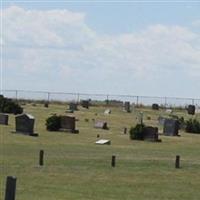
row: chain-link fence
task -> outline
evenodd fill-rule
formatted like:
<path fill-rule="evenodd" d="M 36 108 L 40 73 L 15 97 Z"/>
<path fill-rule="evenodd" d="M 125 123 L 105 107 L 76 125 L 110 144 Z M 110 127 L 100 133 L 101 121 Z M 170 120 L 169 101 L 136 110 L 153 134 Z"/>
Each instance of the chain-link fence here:
<path fill-rule="evenodd" d="M 198 108 L 200 105 L 200 99 L 194 98 L 190 98 L 168 97 L 147 96 L 127 95 L 122 95 L 102 94 L 98 94 L 76 93 L 55 92 L 43 91 L 38 91 L 18 90 L 3 90 L 2 92 L 4 96 L 10 98 L 18 100 L 38 101 L 59 102 L 70 102 L 72 101 L 79 102 L 82 100 L 86 100 L 90 99 L 94 105 L 103 104 L 117 105 L 121 105 L 123 102 L 128 101 L 136 105 L 140 105 L 149 106 L 155 103 L 159 104 L 160 106 L 167 107 L 184 107 L 190 104 L 196 105 Z"/>

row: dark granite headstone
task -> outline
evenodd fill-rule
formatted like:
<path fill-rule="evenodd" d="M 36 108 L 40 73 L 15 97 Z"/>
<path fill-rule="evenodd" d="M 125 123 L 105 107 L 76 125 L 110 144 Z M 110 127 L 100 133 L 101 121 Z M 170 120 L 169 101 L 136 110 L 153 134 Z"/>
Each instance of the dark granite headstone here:
<path fill-rule="evenodd" d="M 108 129 L 107 124 L 107 122 L 103 121 L 99 121 L 95 122 L 95 123 L 94 127 L 97 128 L 104 129 Z"/>
<path fill-rule="evenodd" d="M 65 130 L 70 132 L 73 133 L 78 133 L 78 130 L 75 129 L 75 125 L 76 121 L 75 117 L 69 116 L 61 116 L 61 130 Z"/>
<path fill-rule="evenodd" d="M 193 105 L 189 105 L 187 109 L 188 113 L 188 114 L 193 115 L 195 114 L 195 106 Z"/>
<path fill-rule="evenodd" d="M 130 102 L 126 101 L 124 104 L 124 110 L 127 112 L 131 112 L 130 107 Z"/>
<path fill-rule="evenodd" d="M 4 125 L 8 125 L 8 121 L 9 117 L 7 114 L 0 113 L 0 124 Z"/>
<path fill-rule="evenodd" d="M 89 100 L 82 100 L 81 102 L 81 106 L 87 109 L 89 109 Z"/>
<path fill-rule="evenodd" d="M 155 110 L 159 110 L 159 105 L 154 103 L 153 105 L 152 103 L 152 109 Z"/>
<path fill-rule="evenodd" d="M 145 127 L 144 130 L 143 135 L 143 139 L 147 141 L 151 141 L 154 142 L 159 141 L 158 136 L 158 128 L 157 127 L 153 127 L 149 126 L 150 127 Z"/>
<path fill-rule="evenodd" d="M 72 102 L 70 103 L 69 104 L 69 110 L 76 111 L 79 109 L 76 107 L 78 107 L 77 103 Z"/>
<path fill-rule="evenodd" d="M 163 133 L 165 134 L 163 135 L 170 136 L 178 136 L 179 127 L 179 123 L 178 120 L 172 119 L 165 119 Z"/>
<path fill-rule="evenodd" d="M 44 105 L 44 107 L 48 108 L 49 106 L 49 102 L 45 102 Z"/>
<path fill-rule="evenodd" d="M 17 115 L 15 118 L 16 132 L 18 133 L 22 133 L 26 135 L 34 135 L 34 125 L 35 119 L 32 115 L 28 114 L 19 114 L 21 115 Z"/>

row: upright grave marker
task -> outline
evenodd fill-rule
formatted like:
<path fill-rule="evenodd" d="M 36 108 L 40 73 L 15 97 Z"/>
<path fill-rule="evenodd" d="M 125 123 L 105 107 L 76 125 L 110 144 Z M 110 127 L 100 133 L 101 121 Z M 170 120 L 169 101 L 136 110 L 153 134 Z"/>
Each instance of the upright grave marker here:
<path fill-rule="evenodd" d="M 80 131 L 76 130 L 76 121 L 75 117 L 71 116 L 60 116 L 61 127 L 60 130 L 72 132 L 70 133 L 77 133 Z"/>
<path fill-rule="evenodd" d="M 187 109 L 188 113 L 188 114 L 193 115 L 195 114 L 195 106 L 193 105 L 189 105 Z"/>
<path fill-rule="evenodd" d="M 70 102 L 69 105 L 69 110 L 76 111 L 78 110 L 78 107 L 77 103 L 73 102 Z"/>
<path fill-rule="evenodd" d="M 152 109 L 155 110 L 159 110 L 159 105 L 155 103 L 153 104 L 152 105 Z"/>
<path fill-rule="evenodd" d="M 165 119 L 163 133 L 165 134 L 163 135 L 170 136 L 178 136 L 179 127 L 179 123 L 178 120 L 172 119 Z"/>
<path fill-rule="evenodd" d="M 34 132 L 34 125 L 35 119 L 32 115 L 28 114 L 20 114 L 15 117 L 16 133 L 21 133 L 26 135 L 37 136 L 39 135 L 35 133 Z"/>
<path fill-rule="evenodd" d="M 130 106 L 130 102 L 128 101 L 127 100 L 124 104 L 124 110 L 129 113 L 131 112 Z"/>
<path fill-rule="evenodd" d="M 0 113 L 0 124 L 4 125 L 8 125 L 8 121 L 9 117 L 7 114 Z"/>
<path fill-rule="evenodd" d="M 96 121 L 94 127 L 95 128 L 104 129 L 108 129 L 107 122 L 103 121 Z"/>
<path fill-rule="evenodd" d="M 81 102 L 81 106 L 87 109 L 89 109 L 89 100 L 82 100 Z"/>

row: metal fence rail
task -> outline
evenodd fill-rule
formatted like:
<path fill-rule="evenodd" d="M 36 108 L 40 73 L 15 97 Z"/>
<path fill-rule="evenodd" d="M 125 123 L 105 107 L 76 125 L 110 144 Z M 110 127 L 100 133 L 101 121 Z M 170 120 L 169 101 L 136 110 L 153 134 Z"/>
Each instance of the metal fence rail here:
<path fill-rule="evenodd" d="M 115 102 L 120 102 L 129 101 L 137 105 L 144 105 L 146 106 L 154 104 L 152 103 L 157 103 L 166 107 L 171 106 L 177 106 L 184 107 L 190 104 L 196 105 L 198 108 L 200 105 L 200 99 L 194 98 L 190 98 L 170 97 L 148 96 L 129 95 L 107 94 L 100 94 L 78 93 L 56 92 L 44 91 L 40 91 L 18 90 L 2 90 L 2 94 L 6 97 L 18 100 L 22 99 L 27 100 L 35 100 L 50 101 L 48 102 L 55 101 L 65 102 L 74 101 L 79 102 L 80 100 L 89 99 L 90 99 L 95 102 L 99 101 L 104 102 L 108 101 Z"/>

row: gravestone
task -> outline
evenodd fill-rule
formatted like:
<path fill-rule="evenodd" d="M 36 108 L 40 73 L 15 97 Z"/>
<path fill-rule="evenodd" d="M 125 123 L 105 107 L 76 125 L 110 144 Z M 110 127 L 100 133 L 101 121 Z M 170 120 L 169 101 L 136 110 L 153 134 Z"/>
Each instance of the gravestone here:
<path fill-rule="evenodd" d="M 9 117 L 7 114 L 0 113 L 0 124 L 4 125 L 8 125 L 8 121 Z"/>
<path fill-rule="evenodd" d="M 107 115 L 111 114 L 111 110 L 110 109 L 106 109 L 104 112 L 105 115 Z"/>
<path fill-rule="evenodd" d="M 15 117 L 16 133 L 21 133 L 26 135 L 37 136 L 39 135 L 35 133 L 34 132 L 34 127 L 35 119 L 32 115 L 28 114 L 20 114 Z"/>
<path fill-rule="evenodd" d="M 80 131 L 76 130 L 76 121 L 75 117 L 69 116 L 60 116 L 61 122 L 61 129 L 59 130 L 68 131 L 72 133 L 77 133 Z"/>
<path fill-rule="evenodd" d="M 87 109 L 89 109 L 89 100 L 82 100 L 81 102 L 81 106 Z"/>
<path fill-rule="evenodd" d="M 106 139 L 101 139 L 97 141 L 96 140 L 95 144 L 104 145 L 106 144 L 109 145 L 111 144 L 111 141 Z"/>
<path fill-rule="evenodd" d="M 76 111 L 78 110 L 78 106 L 77 103 L 71 102 L 69 104 L 69 110 Z"/>
<path fill-rule="evenodd" d="M 99 121 L 95 122 L 95 123 L 94 127 L 97 128 L 104 129 L 108 129 L 107 124 L 107 122 L 103 121 Z"/>
<path fill-rule="evenodd" d="M 49 106 L 49 102 L 45 102 L 44 105 L 44 107 L 48 108 Z"/>
<path fill-rule="evenodd" d="M 189 105 L 187 109 L 188 113 L 188 114 L 193 115 L 195 114 L 195 106 L 193 105 Z"/>
<path fill-rule="evenodd" d="M 124 110 L 129 113 L 131 112 L 130 107 L 130 102 L 126 101 L 124 104 Z"/>
<path fill-rule="evenodd" d="M 155 142 L 162 141 L 158 139 L 158 128 L 156 127 L 147 126 L 149 127 L 145 127 L 144 130 L 143 135 L 143 139 L 146 141 L 150 141 Z"/>
<path fill-rule="evenodd" d="M 159 116 L 158 119 L 158 124 L 164 126 L 164 123 L 166 118 L 165 118 L 161 116 Z"/>
<path fill-rule="evenodd" d="M 178 120 L 172 119 L 165 119 L 163 131 L 164 135 L 169 136 L 178 136 L 179 127 L 179 123 Z"/>
<path fill-rule="evenodd" d="M 155 110 L 159 110 L 159 105 L 155 103 L 153 104 L 152 105 L 152 109 Z"/>

